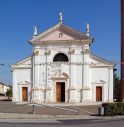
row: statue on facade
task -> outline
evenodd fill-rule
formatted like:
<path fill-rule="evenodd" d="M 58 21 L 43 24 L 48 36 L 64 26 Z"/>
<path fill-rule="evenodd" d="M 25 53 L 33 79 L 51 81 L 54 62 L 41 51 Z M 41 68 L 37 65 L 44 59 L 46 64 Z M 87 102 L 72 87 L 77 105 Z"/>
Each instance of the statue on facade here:
<path fill-rule="evenodd" d="M 63 15 L 61 11 L 59 14 L 59 22 L 62 23 L 63 21 Z"/>
<path fill-rule="evenodd" d="M 34 28 L 33 36 L 37 36 L 38 32 L 37 31 L 37 27 L 35 25 Z"/>
<path fill-rule="evenodd" d="M 90 30 L 90 26 L 87 22 L 86 27 L 86 36 L 88 36 L 89 38 Z"/>

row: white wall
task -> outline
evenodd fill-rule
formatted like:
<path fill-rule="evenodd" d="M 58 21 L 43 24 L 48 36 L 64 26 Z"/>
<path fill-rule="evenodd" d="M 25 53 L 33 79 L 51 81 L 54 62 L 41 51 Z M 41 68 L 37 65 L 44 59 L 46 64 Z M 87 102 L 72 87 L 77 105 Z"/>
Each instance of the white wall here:
<path fill-rule="evenodd" d="M 102 86 L 103 90 L 103 100 L 101 101 L 105 102 L 109 101 L 113 101 L 113 70 L 108 67 L 93 67 L 95 68 L 90 68 L 90 78 L 91 90 L 91 94 L 93 95 L 91 99 L 95 102 L 96 100 L 96 93 L 95 89 L 96 91 L 96 86 Z"/>
<path fill-rule="evenodd" d="M 31 84 L 30 85 L 31 81 L 31 69 L 15 69 L 17 70 L 13 70 L 13 99 L 14 103 L 16 101 L 21 101 L 22 99 L 22 92 L 21 89 L 22 91 L 22 86 L 27 86 L 28 88 L 28 98 L 30 96 Z"/>

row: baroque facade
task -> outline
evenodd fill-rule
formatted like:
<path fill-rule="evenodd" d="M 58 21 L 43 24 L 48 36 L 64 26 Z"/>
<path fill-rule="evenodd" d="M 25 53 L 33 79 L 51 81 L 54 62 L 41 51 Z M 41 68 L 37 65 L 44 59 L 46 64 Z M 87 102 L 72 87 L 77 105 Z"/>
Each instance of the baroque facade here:
<path fill-rule="evenodd" d="M 62 15 L 60 12 L 59 19 L 59 23 L 51 28 L 40 34 L 37 34 L 37 27 L 34 28 L 34 33 L 33 37 L 29 42 L 33 47 L 33 52 L 31 56 L 12 65 L 13 81 L 13 102 L 25 101 L 36 102 L 66 102 L 70 103 L 97 102 L 104 102 L 113 101 L 113 70 L 114 66 L 113 62 L 108 61 L 91 53 L 90 49 L 90 45 L 92 45 L 94 39 L 89 35 L 90 29 L 89 24 L 87 24 L 85 33 L 76 30 L 64 24 L 62 20 Z"/>

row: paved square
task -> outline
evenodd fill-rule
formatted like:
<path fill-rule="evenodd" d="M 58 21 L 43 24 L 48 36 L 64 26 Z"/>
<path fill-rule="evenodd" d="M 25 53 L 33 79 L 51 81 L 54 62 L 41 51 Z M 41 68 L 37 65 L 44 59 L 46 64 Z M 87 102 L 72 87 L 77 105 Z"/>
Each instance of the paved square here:
<path fill-rule="evenodd" d="M 44 105 L 40 104 L 36 104 L 35 107 L 35 114 L 52 115 L 96 115 L 98 112 L 98 107 L 101 105 L 95 105 L 85 106 L 87 105 L 81 106 L 82 105 L 76 106 L 70 106 L 62 104 L 62 105 L 60 104 L 56 105 L 46 104 L 48 105 L 42 104 Z M 0 112 L 5 113 L 17 113 L 32 114 L 33 112 L 33 108 L 32 104 L 25 103 L 19 104 L 14 103 L 10 101 L 0 101 Z"/>

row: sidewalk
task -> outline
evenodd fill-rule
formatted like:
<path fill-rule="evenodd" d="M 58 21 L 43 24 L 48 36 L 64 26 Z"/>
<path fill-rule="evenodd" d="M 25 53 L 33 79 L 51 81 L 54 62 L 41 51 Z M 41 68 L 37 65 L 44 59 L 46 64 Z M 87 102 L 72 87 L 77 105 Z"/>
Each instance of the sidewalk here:
<path fill-rule="evenodd" d="M 72 119 L 99 119 L 103 120 L 101 119 L 107 120 L 105 119 L 109 120 L 107 119 L 115 120 L 120 119 L 124 119 L 124 116 L 117 116 L 111 117 L 97 116 L 83 115 L 41 115 L 27 114 L 23 114 L 9 113 L 0 113 L 0 119 L 30 119 L 28 120 L 34 119 L 49 120 L 53 120 L 51 119 L 56 120 L 65 120 L 69 119 L 67 120 Z"/>

